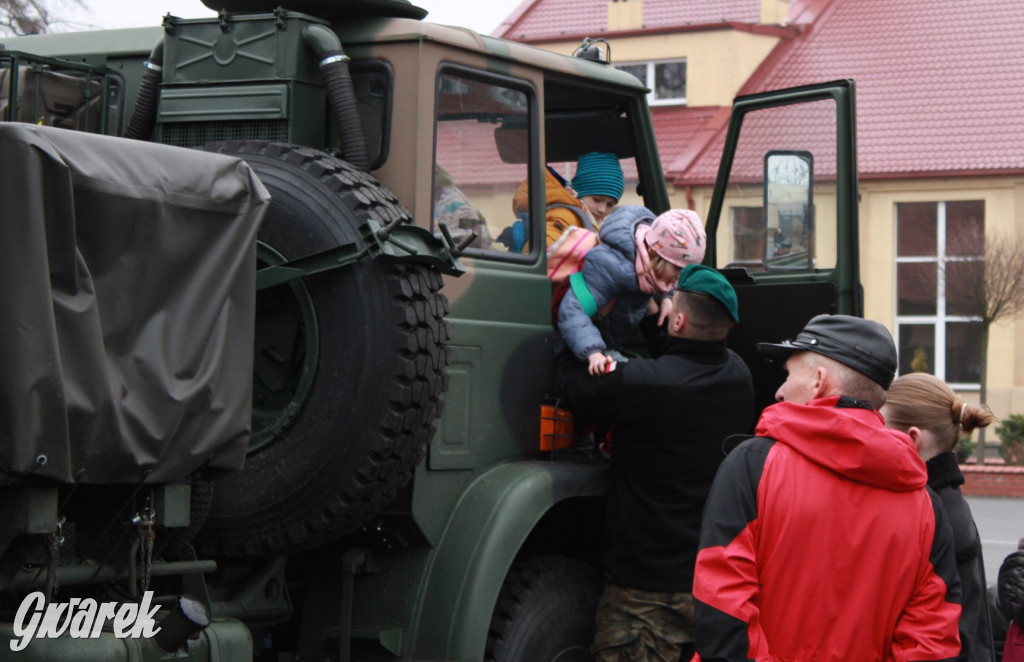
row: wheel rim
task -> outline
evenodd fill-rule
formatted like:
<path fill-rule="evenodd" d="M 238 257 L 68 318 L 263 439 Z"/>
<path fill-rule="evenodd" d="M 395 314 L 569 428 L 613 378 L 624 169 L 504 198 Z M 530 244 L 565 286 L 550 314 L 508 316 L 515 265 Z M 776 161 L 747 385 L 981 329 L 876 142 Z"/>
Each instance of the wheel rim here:
<path fill-rule="evenodd" d="M 248 451 L 251 454 L 271 445 L 293 425 L 312 388 L 319 354 L 319 335 L 314 305 L 304 283 L 299 279 L 257 292 L 255 337 L 254 341 L 252 433 Z M 260 242 L 257 246 L 257 268 L 281 264 L 288 261 L 272 248 Z"/>

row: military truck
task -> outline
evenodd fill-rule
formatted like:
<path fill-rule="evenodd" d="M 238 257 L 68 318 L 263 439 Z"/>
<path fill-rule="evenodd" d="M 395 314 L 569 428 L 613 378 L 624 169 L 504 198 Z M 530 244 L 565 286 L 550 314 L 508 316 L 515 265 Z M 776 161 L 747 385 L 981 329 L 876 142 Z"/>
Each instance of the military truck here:
<path fill-rule="evenodd" d="M 549 387 L 554 351 L 544 247 L 544 168 L 596 150 L 618 154 L 630 183 L 626 198 L 661 213 L 670 203 L 643 85 L 608 63 L 604 40 L 586 40 L 573 58 L 423 20 L 426 12 L 404 0 L 296 0 L 283 7 L 257 0 L 211 0 L 216 18 L 165 17 L 161 27 L 10 38 L 0 54 L 0 193 L 5 294 L 0 385 L 0 639 L 0 658 L 23 660 L 586 660 L 602 578 L 598 560 L 606 465 L 579 449 L 541 450 L 568 431 Z M 835 82 L 737 97 L 707 212 L 708 257 L 738 288 L 742 322 L 729 339 L 754 370 L 761 404 L 769 403 L 780 375 L 757 358 L 753 342 L 790 336 L 817 312 L 862 313 L 857 247 L 857 188 L 853 81 Z M 100 605 L 147 610 L 157 605 L 157 634 L 94 623 Z M 65 609 L 49 629 L 25 629 L 44 604 Z M 515 192 L 526 192 L 527 210 L 513 209 Z"/>

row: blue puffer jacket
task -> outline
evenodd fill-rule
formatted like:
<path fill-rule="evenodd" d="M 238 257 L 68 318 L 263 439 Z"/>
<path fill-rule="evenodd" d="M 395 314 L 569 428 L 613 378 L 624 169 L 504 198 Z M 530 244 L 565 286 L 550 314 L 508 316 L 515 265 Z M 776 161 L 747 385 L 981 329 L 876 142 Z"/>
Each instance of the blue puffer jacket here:
<path fill-rule="evenodd" d="M 617 209 L 604 220 L 599 231 L 600 243 L 586 254 L 581 273 L 600 311 L 617 296 L 614 306 L 606 317 L 599 313 L 592 318 L 587 316 L 579 300 L 570 288 L 559 306 L 557 324 L 562 338 L 573 355 L 581 362 L 586 362 L 589 355 L 597 350 L 603 352 L 621 346 L 637 327 L 644 314 L 651 295 L 641 291 L 635 267 L 636 253 L 635 230 L 639 223 L 651 224 L 655 218 L 655 213 L 640 205 L 629 205 Z"/>

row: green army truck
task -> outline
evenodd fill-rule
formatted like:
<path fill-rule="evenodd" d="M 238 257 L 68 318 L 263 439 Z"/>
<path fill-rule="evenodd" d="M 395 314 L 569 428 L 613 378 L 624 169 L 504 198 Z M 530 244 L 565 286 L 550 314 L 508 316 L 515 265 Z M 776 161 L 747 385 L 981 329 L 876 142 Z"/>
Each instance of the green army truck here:
<path fill-rule="evenodd" d="M 542 406 L 558 404 L 549 391 L 555 340 L 544 248 L 544 169 L 595 150 L 618 154 L 628 179 L 626 199 L 664 212 L 669 198 L 642 84 L 607 63 L 602 41 L 585 42 L 573 58 L 423 20 L 426 12 L 404 0 L 297 0 L 283 7 L 256 0 L 211 0 L 214 19 L 165 18 L 161 27 L 9 38 L 0 47 L 0 233 L 3 312 L 0 339 L 0 660 L 450 660 L 588 660 L 594 610 L 603 579 L 598 560 L 606 465 L 581 452 L 541 450 Z M 770 402 L 779 377 L 754 352 L 755 341 L 788 337 L 821 311 L 860 314 L 853 82 L 836 82 L 739 97 L 734 107 L 707 216 L 708 258 L 739 290 L 742 323 L 729 340 L 754 369 L 761 405 Z"/>

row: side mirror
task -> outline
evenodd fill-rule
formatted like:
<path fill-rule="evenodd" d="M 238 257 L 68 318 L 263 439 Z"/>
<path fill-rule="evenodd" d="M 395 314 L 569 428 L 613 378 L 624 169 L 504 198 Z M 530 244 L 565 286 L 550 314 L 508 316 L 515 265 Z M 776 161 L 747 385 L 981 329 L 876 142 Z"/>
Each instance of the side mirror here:
<path fill-rule="evenodd" d="M 766 153 L 764 159 L 764 192 L 763 215 L 765 226 L 765 235 L 763 263 L 766 270 L 810 270 L 814 268 L 813 154 L 806 151 L 773 150 Z"/>

